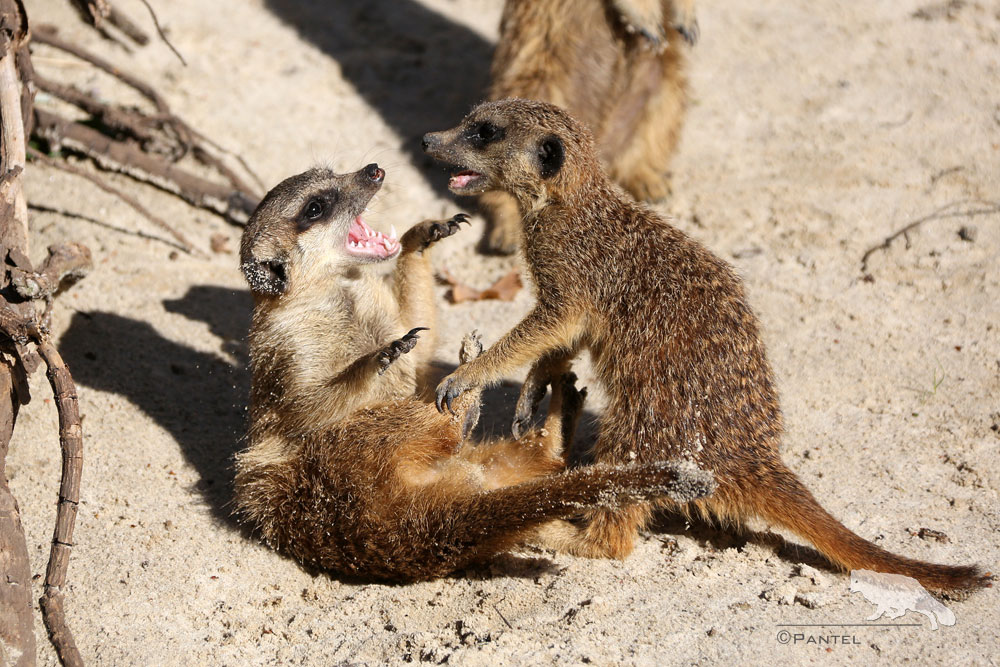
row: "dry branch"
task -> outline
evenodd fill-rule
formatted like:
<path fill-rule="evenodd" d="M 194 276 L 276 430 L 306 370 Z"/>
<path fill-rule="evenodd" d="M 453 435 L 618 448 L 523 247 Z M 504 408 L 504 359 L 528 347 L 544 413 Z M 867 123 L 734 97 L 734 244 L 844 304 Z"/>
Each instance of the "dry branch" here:
<path fill-rule="evenodd" d="M 24 340 L 29 332 L 20 322 L 20 314 L 11 307 L 0 308 L 0 329 L 9 322 L 14 329 L 9 341 L 0 341 L 0 474 L 0 562 L 4 575 L 0 580 L 0 658 L 5 664 L 34 665 L 36 648 L 32 616 L 30 567 L 26 542 L 17 502 L 8 487 L 5 462 L 19 407 L 27 399 L 25 372 L 14 337 Z M 10 248 L 25 250 L 28 242 L 27 211 L 21 181 L 25 160 L 24 150 L 25 140 L 22 87 L 19 79 L 16 54 L 27 32 L 26 18 L 20 3 L 13 0 L 0 0 L 0 132 L 0 268 Z M 6 275 L 0 269 L 0 288 L 6 281 Z"/>
<path fill-rule="evenodd" d="M 143 152 L 134 145 L 113 139 L 92 128 L 40 109 L 35 109 L 35 133 L 55 147 L 65 148 L 88 156 L 103 168 L 123 173 L 154 185 L 179 196 L 192 205 L 214 212 L 238 224 L 243 224 L 256 206 L 257 200 L 251 195 L 228 186 L 209 181 L 176 166 L 172 163 Z"/>
<path fill-rule="evenodd" d="M 84 664 L 65 620 L 63 596 L 79 500 L 82 469 L 83 441 L 77 394 L 74 382 L 65 363 L 46 335 L 39 341 L 38 351 L 47 365 L 47 376 L 51 385 L 58 414 L 60 442 L 62 454 L 62 471 L 56 522 L 53 535 L 43 594 L 40 604 L 51 639 L 63 664 L 73 666 Z"/>
<path fill-rule="evenodd" d="M 142 153 L 127 143 L 108 138 L 92 128 L 80 126 L 66 130 L 71 147 L 95 159 L 101 166 L 124 172 L 140 180 L 151 181 L 195 205 L 215 212 L 238 224 L 243 224 L 260 199 L 259 191 L 244 180 L 209 148 L 234 158 L 251 178 L 263 189 L 259 179 L 240 156 L 227 151 L 191 127 L 171 111 L 164 97 L 140 78 L 120 69 L 105 59 L 59 37 L 52 26 L 42 26 L 35 29 L 33 41 L 64 51 L 113 76 L 135 90 L 153 104 L 157 112 L 149 115 L 137 110 L 110 106 L 71 86 L 54 82 L 43 77 L 38 80 L 39 88 L 85 111 L 105 126 L 141 143 L 143 151 L 162 153 L 175 162 L 190 152 L 202 164 L 218 172 L 232 186 L 229 192 L 221 192 L 216 185 L 175 168 L 173 172 L 181 180 L 172 187 L 163 181 L 173 180 L 165 174 L 172 166 L 140 157 Z M 35 132 L 44 138 L 54 127 L 40 123 Z M 58 116 L 50 115 L 49 120 L 55 123 Z M 117 166 L 108 165 L 108 161 L 117 162 Z M 198 186 L 199 181 L 207 186 Z"/>
<path fill-rule="evenodd" d="M 156 133 L 155 120 L 135 110 L 115 107 L 102 103 L 74 86 L 55 82 L 37 74 L 34 81 L 38 89 L 83 110 L 109 129 L 129 135 L 139 141 L 145 150 L 178 157 L 175 153 L 177 148 L 162 140 Z"/>
<path fill-rule="evenodd" d="M 79 495 L 82 458 L 82 433 L 75 390 L 70 374 L 45 332 L 51 301 L 64 279 L 79 278 L 90 264 L 89 250 L 79 245 L 54 247 L 37 272 L 28 258 L 27 207 L 20 181 L 26 158 L 25 148 L 33 114 L 32 67 L 25 43 L 28 35 L 27 16 L 19 0 L 0 0 L 0 292 L 0 456 L 5 460 L 20 404 L 28 402 L 27 377 L 36 369 L 38 357 L 26 345 L 33 340 L 46 363 L 58 410 L 63 463 L 57 519 L 41 605 L 46 626 L 63 665 L 83 665 L 79 652 L 65 621 L 62 598 Z M 32 628 L 31 588 L 26 546 L 15 499 L 10 494 L 0 460 L 0 559 L 3 563 L 6 585 L 0 584 L 0 658 L 5 664 L 34 665 L 35 643 Z M 46 306 L 40 326 L 35 299 L 44 299 Z"/>
<path fill-rule="evenodd" d="M 13 227 L 8 229 L 7 247 L 20 247 L 27 253 L 28 241 L 27 205 L 21 186 L 21 173 L 25 165 L 25 138 L 21 102 L 21 83 L 19 79 L 15 55 L 18 45 L 13 41 L 18 38 L 3 30 L 0 34 L 0 53 L 4 54 L 0 60 L 0 118 L 3 122 L 0 133 L 3 155 L 3 166 L 2 175 L 5 181 L 6 193 L 10 195 L 10 199 L 5 198 L 5 203 L 12 207 Z"/>
<path fill-rule="evenodd" d="M 0 565 L 5 576 L 0 581 L 0 660 L 4 665 L 33 665 L 36 648 L 33 626 L 31 596 L 31 575 L 27 549 L 17 503 L 7 485 L 5 464 L 8 447 L 15 423 L 19 401 L 12 377 L 15 370 L 6 355 L 2 362 L 3 370 L 0 374 Z"/>

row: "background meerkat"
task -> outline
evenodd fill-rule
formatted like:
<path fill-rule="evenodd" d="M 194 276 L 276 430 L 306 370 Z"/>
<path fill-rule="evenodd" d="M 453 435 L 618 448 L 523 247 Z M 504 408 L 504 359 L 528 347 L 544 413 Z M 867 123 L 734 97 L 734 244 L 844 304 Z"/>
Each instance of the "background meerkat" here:
<path fill-rule="evenodd" d="M 544 521 L 577 513 L 581 507 L 615 507 L 669 493 L 681 498 L 702 496 L 713 488 L 710 476 L 684 464 L 603 466 L 562 472 L 562 432 L 572 430 L 583 402 L 567 375 L 553 382 L 553 403 L 543 429 L 531 433 L 526 448 L 511 439 L 473 446 L 462 443 L 478 416 L 479 397 L 474 393 L 458 406 L 459 419 L 439 414 L 430 403 L 415 399 L 419 378 L 428 360 L 435 317 L 428 246 L 457 230 L 463 218 L 417 224 L 399 239 L 370 229 L 360 215 L 383 181 L 384 171 L 373 164 L 346 176 L 318 168 L 288 179 L 269 192 L 249 221 L 241 244 L 241 266 L 254 294 L 255 304 L 249 339 L 252 371 L 249 447 L 237 456 L 236 503 L 240 515 L 259 529 L 267 543 L 303 562 L 337 572 L 387 580 L 414 580 L 440 576 L 508 549 Z M 399 255 L 391 290 L 374 272 L 373 265 Z M 482 347 L 467 338 L 461 360 L 470 361 Z"/>
<path fill-rule="evenodd" d="M 680 45 L 683 38 L 693 45 L 699 33 L 692 0 L 507 0 L 501 21 L 499 38 L 492 64 L 488 99 L 525 98 L 550 102 L 568 109 L 595 131 L 600 155 L 613 179 L 640 200 L 658 200 L 669 194 L 667 167 L 678 140 L 686 103 L 685 49 Z M 517 203 L 503 191 L 488 191 L 479 198 L 489 226 L 484 246 L 492 252 L 511 253 L 516 250 L 520 227 Z"/>
<path fill-rule="evenodd" d="M 580 123 L 554 105 L 524 100 L 509 100 L 478 105 L 455 129 L 424 136 L 424 149 L 433 156 L 463 168 L 450 179 L 450 188 L 461 195 L 499 189 L 516 198 L 523 220 L 525 256 L 537 287 L 537 305 L 525 318 L 479 358 L 461 366 L 437 387 L 439 410 L 469 389 L 492 383 L 505 374 L 537 360 L 536 371 L 587 348 L 609 399 L 592 456 L 600 463 L 688 458 L 715 474 L 718 487 L 714 494 L 680 509 L 737 525 L 757 516 L 806 538 L 838 567 L 906 574 L 933 590 L 962 590 L 988 585 L 990 578 L 976 567 L 938 565 L 897 556 L 857 536 L 824 510 L 779 456 L 782 418 L 769 364 L 759 335 L 756 316 L 747 304 L 741 281 L 724 261 L 615 187 L 603 173 L 592 134 Z M 561 547 L 579 555 L 623 557 L 631 551 L 638 530 L 649 521 L 654 504 L 645 503 L 622 509 L 588 510 L 582 529 L 562 523 Z M 518 411 L 530 410 L 535 383 L 529 376 Z"/>

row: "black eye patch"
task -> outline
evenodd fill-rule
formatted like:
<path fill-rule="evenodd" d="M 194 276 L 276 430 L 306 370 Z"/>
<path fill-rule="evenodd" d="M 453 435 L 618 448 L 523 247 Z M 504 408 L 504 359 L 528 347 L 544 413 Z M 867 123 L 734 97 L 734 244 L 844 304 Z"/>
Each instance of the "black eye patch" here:
<path fill-rule="evenodd" d="M 332 190 L 312 197 L 304 204 L 297 217 L 297 225 L 300 231 L 305 231 L 315 224 L 327 220 L 331 215 L 335 204 L 337 200 L 337 192 Z"/>
<path fill-rule="evenodd" d="M 500 127 L 488 121 L 484 121 L 476 124 L 469 128 L 465 136 L 476 147 L 481 148 L 491 143 L 502 140 L 505 135 L 505 128 Z"/>
<path fill-rule="evenodd" d="M 565 151 L 562 141 L 553 134 L 540 141 L 537 152 L 540 168 L 540 174 L 543 179 L 547 179 L 553 176 L 559 172 L 563 164 L 565 157 Z"/>

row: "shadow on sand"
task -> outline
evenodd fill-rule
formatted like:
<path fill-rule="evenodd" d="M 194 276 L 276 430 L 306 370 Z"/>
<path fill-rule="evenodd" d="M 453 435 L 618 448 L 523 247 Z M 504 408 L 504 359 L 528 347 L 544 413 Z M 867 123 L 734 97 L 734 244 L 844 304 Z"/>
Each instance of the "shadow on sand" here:
<path fill-rule="evenodd" d="M 76 313 L 59 346 L 79 385 L 125 396 L 176 438 L 185 456 L 202 477 L 197 486 L 216 518 L 233 527 L 238 527 L 231 514 L 233 456 L 244 444 L 249 382 L 245 337 L 249 326 L 252 301 L 248 291 L 212 286 L 194 286 L 180 299 L 164 301 L 165 310 L 205 324 L 223 341 L 222 349 L 236 360 L 235 365 L 221 354 L 207 353 L 164 338 L 149 323 L 106 312 Z M 746 532 L 739 536 L 696 521 L 692 526 L 676 515 L 662 514 L 650 529 L 668 544 L 670 535 L 689 534 L 707 549 L 724 549 L 752 542 L 773 548 L 779 557 L 790 563 L 805 563 L 827 570 L 833 569 L 812 549 L 791 544 L 774 534 Z M 475 438 L 510 436 L 510 422 L 520 387 L 518 383 L 505 383 L 484 393 L 483 413 Z M 532 577 L 553 567 L 549 559 L 507 555 L 489 564 L 469 569 L 467 575 L 484 578 L 495 576 Z M 577 460 L 597 436 L 594 413 L 584 412 L 574 445 Z M 438 364 L 442 376 L 455 368 L 449 364 Z M 539 422 L 547 409 L 547 400 L 539 407 Z"/>
<path fill-rule="evenodd" d="M 234 526 L 230 511 L 233 454 L 242 446 L 249 384 L 244 339 L 248 328 L 251 304 L 249 292 L 208 286 L 193 287 L 182 299 L 164 302 L 167 310 L 209 324 L 212 331 L 224 340 L 224 346 L 239 362 L 235 365 L 221 355 L 203 352 L 164 338 L 149 323 L 106 312 L 76 313 L 60 342 L 60 350 L 72 370 L 75 381 L 80 385 L 124 396 L 171 433 L 201 477 L 197 486 L 216 517 Z"/>
<path fill-rule="evenodd" d="M 412 0 L 371 0 L 359 3 L 342 0 L 265 0 L 267 8 L 299 32 L 302 37 L 327 53 L 339 63 L 344 76 L 400 137 L 403 150 L 427 177 L 432 167 L 439 171 L 441 167 L 425 156 L 420 147 L 420 138 L 427 132 L 453 127 L 476 102 L 484 98 L 494 45 L 470 29 Z M 446 192 L 446 177 L 427 178 L 438 193 Z"/>

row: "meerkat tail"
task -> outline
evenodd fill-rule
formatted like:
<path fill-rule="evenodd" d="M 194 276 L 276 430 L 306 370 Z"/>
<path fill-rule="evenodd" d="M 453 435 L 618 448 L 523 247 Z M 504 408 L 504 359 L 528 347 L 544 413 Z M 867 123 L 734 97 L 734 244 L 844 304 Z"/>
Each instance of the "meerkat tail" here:
<path fill-rule="evenodd" d="M 772 480 L 751 505 L 758 515 L 785 528 L 806 539 L 834 564 L 846 570 L 865 569 L 879 572 L 900 574 L 914 578 L 929 590 L 941 592 L 971 590 L 990 586 L 992 578 L 975 565 L 952 566 L 921 561 L 894 554 L 862 538 L 847 528 L 825 510 L 791 470 L 782 466 L 772 475 Z"/>
<path fill-rule="evenodd" d="M 576 516 L 593 507 L 615 508 L 667 496 L 680 503 L 708 496 L 716 489 L 712 475 L 690 464 L 674 462 L 659 462 L 647 464 L 623 466 L 597 464 L 573 469 L 559 474 L 485 492 L 448 504 L 438 522 L 427 516 L 428 524 L 439 523 L 441 527 L 431 532 L 440 535 L 449 531 L 453 540 L 488 540 L 492 536 L 502 538 L 513 531 L 532 528 L 548 520 Z"/>

